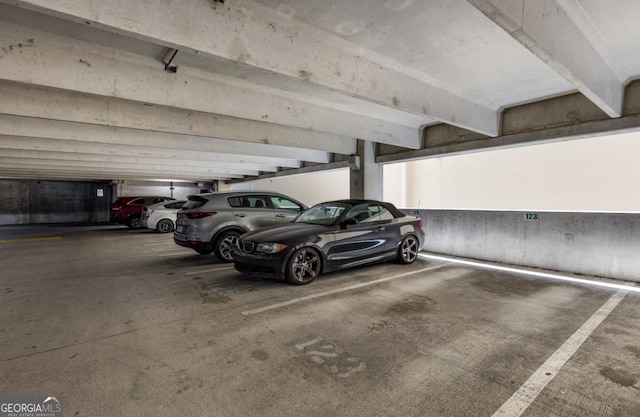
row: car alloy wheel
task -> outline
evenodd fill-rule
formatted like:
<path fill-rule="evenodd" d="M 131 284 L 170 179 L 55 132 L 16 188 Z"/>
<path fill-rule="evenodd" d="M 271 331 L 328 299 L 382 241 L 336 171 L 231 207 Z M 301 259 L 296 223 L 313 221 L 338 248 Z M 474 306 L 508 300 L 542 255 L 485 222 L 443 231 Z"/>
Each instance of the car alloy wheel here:
<path fill-rule="evenodd" d="M 172 231 L 173 231 L 174 227 L 172 220 L 164 219 L 159 221 L 156 228 L 158 232 L 164 233 L 168 233 Z"/>
<path fill-rule="evenodd" d="M 287 279 L 290 283 L 301 285 L 310 283 L 319 275 L 321 267 L 321 261 L 316 251 L 309 248 L 300 248 L 292 255 L 289 261 L 287 271 Z"/>
<path fill-rule="evenodd" d="M 216 248 L 216 255 L 220 261 L 224 262 L 229 263 L 234 261 L 233 256 L 233 251 L 237 243 L 240 233 L 233 231 L 228 231 L 223 233 L 217 241 Z"/>
<path fill-rule="evenodd" d="M 401 243 L 399 249 L 398 256 L 398 260 L 400 263 L 407 264 L 413 263 L 417 257 L 418 253 L 418 241 L 414 236 L 410 235 L 404 238 Z"/>
<path fill-rule="evenodd" d="M 128 224 L 129 228 L 134 229 L 138 229 L 141 227 L 140 220 L 140 216 L 135 216 L 131 218 L 130 218 L 128 222 Z"/>

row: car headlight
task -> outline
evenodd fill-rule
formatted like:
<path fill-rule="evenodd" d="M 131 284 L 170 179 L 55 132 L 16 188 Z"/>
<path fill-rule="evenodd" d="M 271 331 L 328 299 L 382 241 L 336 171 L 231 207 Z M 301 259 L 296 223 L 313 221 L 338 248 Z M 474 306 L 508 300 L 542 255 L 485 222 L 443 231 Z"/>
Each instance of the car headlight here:
<path fill-rule="evenodd" d="M 282 244 L 278 243 L 259 243 L 256 248 L 256 252 L 269 253 L 277 253 L 282 251 L 287 248 L 287 245 Z"/>

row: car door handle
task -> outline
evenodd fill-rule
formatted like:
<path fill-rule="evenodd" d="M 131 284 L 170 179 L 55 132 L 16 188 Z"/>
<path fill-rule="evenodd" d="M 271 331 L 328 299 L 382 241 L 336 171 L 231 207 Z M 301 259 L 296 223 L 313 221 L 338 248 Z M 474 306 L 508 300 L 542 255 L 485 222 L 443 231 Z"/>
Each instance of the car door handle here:
<path fill-rule="evenodd" d="M 384 231 L 386 228 L 384 226 L 380 226 L 375 229 L 378 231 Z"/>
<path fill-rule="evenodd" d="M 287 216 L 283 214 L 276 214 L 276 217 L 283 218 Z"/>
<path fill-rule="evenodd" d="M 238 213 L 240 214 L 235 214 L 236 217 L 245 217 L 245 214 L 243 213 Z"/>

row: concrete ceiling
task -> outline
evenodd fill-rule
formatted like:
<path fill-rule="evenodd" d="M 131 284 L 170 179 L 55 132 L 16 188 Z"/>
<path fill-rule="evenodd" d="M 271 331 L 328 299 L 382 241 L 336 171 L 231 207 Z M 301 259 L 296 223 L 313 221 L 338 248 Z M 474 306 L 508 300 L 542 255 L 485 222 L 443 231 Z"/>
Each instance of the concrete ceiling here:
<path fill-rule="evenodd" d="M 109 0 L 0 0 L 0 177 L 48 179 L 103 179 L 107 180 L 162 179 L 197 181 L 242 179 L 351 165 L 358 139 L 377 142 L 377 161 L 382 163 L 620 131 L 639 130 L 640 94 L 633 81 L 640 77 L 640 3 L 636 0 L 299 0 Z"/>

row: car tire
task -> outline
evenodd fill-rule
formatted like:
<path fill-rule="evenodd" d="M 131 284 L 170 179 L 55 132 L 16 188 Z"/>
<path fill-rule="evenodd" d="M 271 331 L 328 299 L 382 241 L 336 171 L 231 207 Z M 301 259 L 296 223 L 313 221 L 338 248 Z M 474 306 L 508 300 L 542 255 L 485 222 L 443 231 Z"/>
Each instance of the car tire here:
<path fill-rule="evenodd" d="M 404 237 L 400 244 L 398 248 L 397 258 L 397 262 L 403 264 L 410 264 L 414 262 L 417 258 L 419 250 L 419 245 L 418 240 L 414 235 L 409 235 Z"/>
<path fill-rule="evenodd" d="M 140 220 L 140 216 L 131 216 L 127 222 L 127 226 L 131 229 L 140 229 L 141 227 Z"/>
<path fill-rule="evenodd" d="M 221 234 L 217 239 L 214 245 L 214 249 L 216 256 L 221 262 L 230 263 L 234 261 L 232 254 L 240 233 L 233 231 L 226 231 Z"/>
<path fill-rule="evenodd" d="M 174 230 L 174 225 L 172 221 L 168 219 L 162 219 L 157 223 L 156 230 L 161 233 L 168 233 Z"/>
<path fill-rule="evenodd" d="M 311 283 L 321 273 L 321 258 L 317 251 L 311 248 L 305 247 L 296 250 L 289 259 L 286 268 L 285 277 L 289 283 L 297 285 L 303 285 Z"/>

